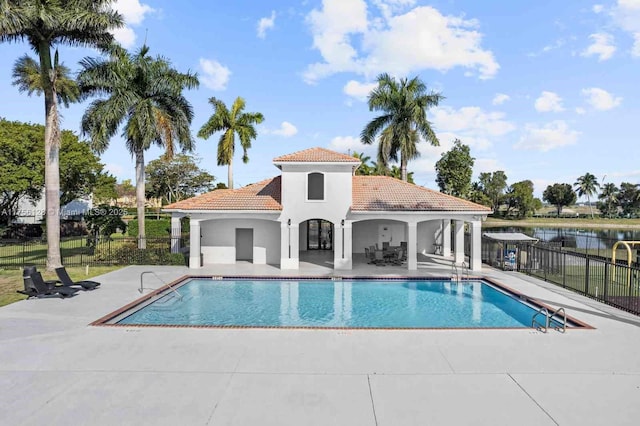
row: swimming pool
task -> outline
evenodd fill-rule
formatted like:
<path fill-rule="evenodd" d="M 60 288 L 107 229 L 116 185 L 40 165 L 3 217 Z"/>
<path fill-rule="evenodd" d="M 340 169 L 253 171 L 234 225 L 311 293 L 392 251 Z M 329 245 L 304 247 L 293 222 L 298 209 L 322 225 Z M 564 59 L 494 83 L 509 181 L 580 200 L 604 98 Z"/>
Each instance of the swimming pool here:
<path fill-rule="evenodd" d="M 481 280 L 454 282 L 450 280 L 377 280 L 373 279 L 341 280 L 291 279 L 209 279 L 195 278 L 176 285 L 177 292 L 169 290 L 137 303 L 129 309 L 117 312 L 105 321 L 107 324 L 234 327 L 360 328 L 530 328 L 532 318 L 539 307 L 502 288 Z"/>

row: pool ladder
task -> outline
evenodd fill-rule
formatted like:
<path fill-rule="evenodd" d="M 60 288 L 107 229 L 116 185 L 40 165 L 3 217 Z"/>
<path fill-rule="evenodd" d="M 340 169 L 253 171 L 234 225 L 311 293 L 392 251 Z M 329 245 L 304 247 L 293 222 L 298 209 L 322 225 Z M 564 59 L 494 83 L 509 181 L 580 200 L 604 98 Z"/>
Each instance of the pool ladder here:
<path fill-rule="evenodd" d="M 550 312 L 546 307 L 542 307 L 532 316 L 532 327 L 544 333 L 548 331 L 551 321 L 553 321 L 555 317 L 562 318 L 562 327 L 554 327 L 555 330 L 564 333 L 566 332 L 566 310 L 562 307 Z M 536 317 L 544 315 L 544 324 L 539 322 Z M 563 315 L 560 317 L 561 313 Z"/>
<path fill-rule="evenodd" d="M 459 266 L 454 262 L 452 262 L 452 271 L 451 269 L 452 277 L 452 282 L 454 279 L 456 283 L 461 281 L 461 274 L 460 270 L 463 270 L 465 274 L 467 279 L 469 278 L 469 270 L 467 267 L 466 262 L 462 262 Z"/>
<path fill-rule="evenodd" d="M 146 274 L 151 274 L 153 275 L 161 282 L 178 296 L 181 301 L 184 297 L 174 288 L 170 284 L 165 282 L 162 278 L 152 271 L 145 271 L 140 274 L 140 288 L 137 290 L 141 293 L 143 293 L 144 289 L 143 284 L 143 279 Z M 148 288 L 148 290 L 155 290 L 157 289 L 152 289 Z"/>

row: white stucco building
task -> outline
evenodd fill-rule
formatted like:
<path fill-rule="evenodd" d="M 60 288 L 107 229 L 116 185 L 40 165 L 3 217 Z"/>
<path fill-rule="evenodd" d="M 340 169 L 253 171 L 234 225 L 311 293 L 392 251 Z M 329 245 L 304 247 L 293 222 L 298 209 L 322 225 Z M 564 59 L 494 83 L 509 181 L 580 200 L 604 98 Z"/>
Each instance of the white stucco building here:
<path fill-rule="evenodd" d="M 354 254 L 362 254 L 371 246 L 403 246 L 406 250 L 406 263 L 409 270 L 417 269 L 419 254 L 434 253 L 453 257 L 456 264 L 464 261 L 464 224 L 469 223 L 471 243 L 470 269 L 478 271 L 481 267 L 481 222 L 491 210 L 486 207 L 386 176 L 355 176 L 354 172 L 361 163 L 358 159 L 322 148 L 312 148 L 276 158 L 272 162 L 282 173 L 278 176 L 238 189 L 218 190 L 169 205 L 164 210 L 172 214 L 172 230 L 179 237 L 181 217 L 190 216 L 190 268 L 214 264 L 232 264 L 239 260 L 249 260 L 256 264 L 279 264 L 281 269 L 298 269 L 300 259 L 311 251 L 320 251 L 333 260 L 334 269 L 352 269 Z"/>

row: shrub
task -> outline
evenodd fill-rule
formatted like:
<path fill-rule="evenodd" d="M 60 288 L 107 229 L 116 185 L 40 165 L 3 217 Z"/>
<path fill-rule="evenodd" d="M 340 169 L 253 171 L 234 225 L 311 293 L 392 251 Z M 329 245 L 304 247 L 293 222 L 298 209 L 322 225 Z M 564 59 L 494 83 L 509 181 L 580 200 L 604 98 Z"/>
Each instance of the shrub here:
<path fill-rule="evenodd" d="M 131 242 L 124 244 L 115 251 L 112 258 L 112 262 L 119 264 L 130 265 L 163 265 L 186 266 L 186 260 L 183 254 L 179 253 L 172 253 L 166 247 L 160 248 L 156 248 L 138 249 L 136 243 Z"/>
<path fill-rule="evenodd" d="M 171 227 L 170 219 L 165 219 L 155 220 L 147 219 L 145 223 L 145 230 L 147 238 L 159 237 L 170 237 Z M 132 237 L 138 237 L 138 219 L 134 219 L 128 222 L 128 235 Z"/>

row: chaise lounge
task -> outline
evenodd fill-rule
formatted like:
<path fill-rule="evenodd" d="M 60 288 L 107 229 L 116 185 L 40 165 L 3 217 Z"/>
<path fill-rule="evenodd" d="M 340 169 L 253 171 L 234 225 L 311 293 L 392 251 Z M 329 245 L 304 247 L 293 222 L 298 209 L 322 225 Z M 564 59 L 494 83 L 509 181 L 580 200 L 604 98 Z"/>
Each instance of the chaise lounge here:
<path fill-rule="evenodd" d="M 67 272 L 65 267 L 62 267 L 54 269 L 57 275 L 60 280 L 59 282 L 65 287 L 80 286 L 85 290 L 93 290 L 100 286 L 100 283 L 95 281 L 86 280 L 74 282 L 70 277 Z"/>
<path fill-rule="evenodd" d="M 40 273 L 36 271 L 32 271 L 31 273 L 24 282 L 24 290 L 17 290 L 18 293 L 26 295 L 30 297 L 35 297 L 59 295 L 64 298 L 73 296 L 79 290 L 70 287 L 60 286 L 56 286 L 54 281 L 45 281 Z"/>

